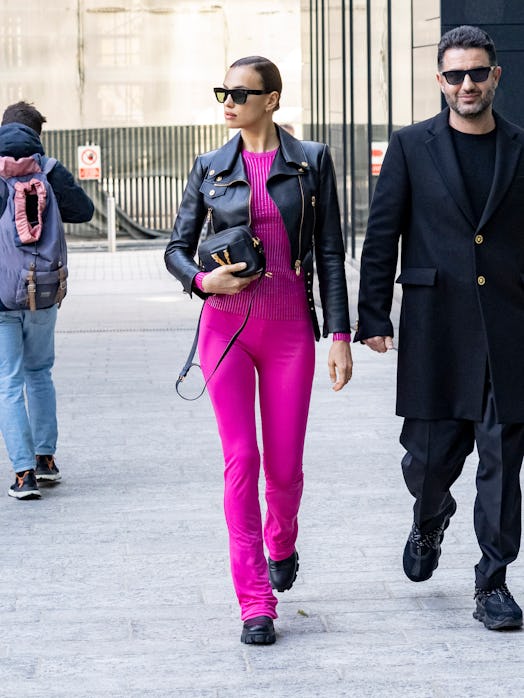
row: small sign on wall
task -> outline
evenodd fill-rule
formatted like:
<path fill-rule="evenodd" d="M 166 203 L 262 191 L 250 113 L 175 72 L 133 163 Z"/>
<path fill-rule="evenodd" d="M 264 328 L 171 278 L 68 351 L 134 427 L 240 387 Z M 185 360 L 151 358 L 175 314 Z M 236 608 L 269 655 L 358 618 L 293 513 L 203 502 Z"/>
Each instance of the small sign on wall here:
<path fill-rule="evenodd" d="M 96 145 L 86 145 L 78 147 L 78 176 L 80 180 L 101 180 L 101 161 L 100 146 Z"/>
<path fill-rule="evenodd" d="M 386 151 L 388 146 L 388 141 L 376 142 L 372 142 L 371 157 L 371 174 L 374 176 L 378 176 L 380 173 Z"/>

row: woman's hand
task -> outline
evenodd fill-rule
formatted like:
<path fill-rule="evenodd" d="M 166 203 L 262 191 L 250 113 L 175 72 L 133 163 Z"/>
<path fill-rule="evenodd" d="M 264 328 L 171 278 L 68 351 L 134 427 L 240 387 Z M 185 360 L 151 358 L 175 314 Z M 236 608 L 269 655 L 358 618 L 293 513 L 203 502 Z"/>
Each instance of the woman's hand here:
<path fill-rule="evenodd" d="M 350 344 L 345 341 L 337 340 L 333 342 L 328 355 L 328 365 L 330 378 L 333 384 L 332 388 L 335 392 L 340 390 L 351 380 L 353 363 L 352 358 Z"/>
<path fill-rule="evenodd" d="M 232 275 L 236 272 L 243 270 L 246 266 L 245 261 L 230 265 L 223 265 L 206 274 L 202 280 L 202 288 L 205 293 L 216 294 L 235 295 L 244 289 L 253 281 L 259 277 L 259 273 L 248 277 L 240 277 Z"/>

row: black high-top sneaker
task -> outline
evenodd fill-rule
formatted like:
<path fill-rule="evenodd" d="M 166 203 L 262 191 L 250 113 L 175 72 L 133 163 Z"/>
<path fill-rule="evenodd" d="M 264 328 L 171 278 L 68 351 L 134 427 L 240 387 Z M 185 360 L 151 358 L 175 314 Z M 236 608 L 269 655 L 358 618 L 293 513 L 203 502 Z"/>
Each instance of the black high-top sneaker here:
<path fill-rule="evenodd" d="M 56 465 L 53 455 L 36 455 L 36 464 L 35 473 L 37 481 L 41 483 L 53 483 L 58 481 L 62 478 L 60 472 Z"/>
<path fill-rule="evenodd" d="M 438 565 L 444 533 L 449 524 L 451 518 L 456 510 L 456 503 L 453 499 L 448 507 L 441 525 L 426 533 L 422 533 L 414 522 L 404 550 L 403 559 L 403 565 L 406 576 L 412 581 L 419 582 L 429 579 Z"/>
<path fill-rule="evenodd" d="M 485 627 L 491 630 L 499 630 L 515 628 L 520 628 L 523 623 L 523 616 L 522 611 L 507 588 L 506 584 L 491 590 L 483 590 L 476 587 L 474 598 L 476 602 L 476 609 L 473 613 L 473 617 L 484 623 Z"/>
<path fill-rule="evenodd" d="M 21 473 L 16 473 L 16 478 L 14 484 L 9 487 L 8 495 L 19 499 L 35 499 L 41 496 L 35 475 L 35 471 L 31 469 Z"/>

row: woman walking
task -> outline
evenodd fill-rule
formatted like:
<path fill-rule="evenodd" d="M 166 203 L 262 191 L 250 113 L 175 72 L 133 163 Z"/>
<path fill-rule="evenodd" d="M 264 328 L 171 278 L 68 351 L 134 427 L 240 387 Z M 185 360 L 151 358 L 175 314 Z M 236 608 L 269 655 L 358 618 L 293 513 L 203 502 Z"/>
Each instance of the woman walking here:
<path fill-rule="evenodd" d="M 247 644 L 272 644 L 276 639 L 273 621 L 277 616 L 275 591 L 290 590 L 298 571 L 297 520 L 303 485 L 302 458 L 315 361 L 314 343 L 321 337 L 313 297 L 313 260 L 315 256 L 323 315 L 323 336 L 334 333 L 328 361 L 334 391 L 340 390 L 351 378 L 352 366 L 347 292 L 344 265 L 345 255 L 332 161 L 326 144 L 299 141 L 275 124 L 272 116 L 279 107 L 282 84 L 278 67 L 266 58 L 254 56 L 235 61 L 226 73 L 223 87 L 213 88 L 218 101 L 224 104 L 224 116 L 228 127 L 241 130 L 224 147 L 196 158 L 164 257 L 168 270 L 183 283 L 184 290 L 205 299 L 198 348 L 204 377 L 208 379 L 229 341 L 242 323 L 251 302 L 251 311 L 245 328 L 209 381 L 208 388 L 220 435 L 225 460 L 225 513 L 229 533 L 231 570 L 243 622 L 241 641 Z M 245 267 L 244 263 L 221 266 L 210 272 L 201 272 L 194 259 L 202 226 L 207 216 L 216 232 L 236 225 L 249 224 L 253 234 L 262 240 L 267 260 L 266 275 L 243 278 L 234 274 Z M 260 457 L 255 424 L 256 373 L 258 380 L 267 512 L 262 526 L 258 487 Z M 264 558 L 264 541 L 270 557 Z"/>

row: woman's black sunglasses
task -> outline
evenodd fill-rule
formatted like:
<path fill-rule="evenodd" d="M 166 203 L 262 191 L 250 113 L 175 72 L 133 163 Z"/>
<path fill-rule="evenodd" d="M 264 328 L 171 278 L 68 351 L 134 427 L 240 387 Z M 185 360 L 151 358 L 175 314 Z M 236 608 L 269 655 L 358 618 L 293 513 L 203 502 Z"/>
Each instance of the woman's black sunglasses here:
<path fill-rule="evenodd" d="M 466 75 L 469 75 L 471 80 L 475 83 L 480 83 L 486 81 L 490 73 L 496 66 L 490 66 L 488 67 L 480 67 L 467 70 L 451 70 L 442 72 L 441 74 L 449 84 L 455 86 L 461 84 L 464 80 Z"/>
<path fill-rule="evenodd" d="M 248 95 L 254 95 L 269 94 L 269 91 L 259 90 L 254 90 L 239 88 L 229 90 L 221 87 L 215 87 L 214 89 L 215 97 L 219 103 L 224 103 L 229 95 L 235 104 L 242 105 L 246 103 Z"/>

